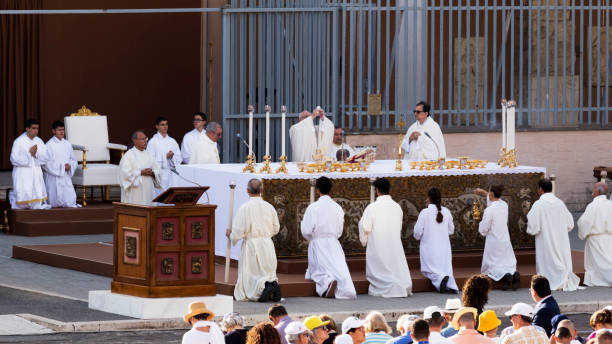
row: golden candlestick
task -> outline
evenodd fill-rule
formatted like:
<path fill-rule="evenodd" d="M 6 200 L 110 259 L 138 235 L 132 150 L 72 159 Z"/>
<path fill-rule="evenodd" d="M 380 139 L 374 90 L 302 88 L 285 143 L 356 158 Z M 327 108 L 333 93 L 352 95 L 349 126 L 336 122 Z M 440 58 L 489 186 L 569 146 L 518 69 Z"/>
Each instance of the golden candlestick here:
<path fill-rule="evenodd" d="M 472 210 L 472 215 L 475 222 L 476 223 L 480 221 L 481 220 L 480 203 L 478 199 L 478 196 L 475 196 L 474 199 Z"/>
<path fill-rule="evenodd" d="M 270 163 L 271 157 L 270 155 L 265 155 L 264 158 L 264 165 L 259 171 L 259 173 L 265 173 L 263 172 L 270 174 L 272 173 L 272 171 L 270 167 Z"/>
<path fill-rule="evenodd" d="M 280 162 L 280 167 L 274 172 L 277 173 L 283 173 L 288 174 L 288 170 L 286 166 L 286 161 L 287 157 L 284 155 L 283 154 L 280 158 L 281 164 Z"/>
<path fill-rule="evenodd" d="M 246 172 L 255 173 L 255 168 L 253 162 L 254 158 L 253 155 L 248 155 L 247 158 L 246 162 L 246 166 L 244 167 L 242 172 L 244 173 Z"/>
<path fill-rule="evenodd" d="M 396 162 L 395 170 L 397 171 L 401 171 L 403 170 L 402 163 L 402 146 L 403 134 L 402 136 L 403 127 L 405 126 L 405 122 L 401 118 L 400 120 L 397 124 L 400 128 L 399 135 L 398 156 L 398 158 Z"/>

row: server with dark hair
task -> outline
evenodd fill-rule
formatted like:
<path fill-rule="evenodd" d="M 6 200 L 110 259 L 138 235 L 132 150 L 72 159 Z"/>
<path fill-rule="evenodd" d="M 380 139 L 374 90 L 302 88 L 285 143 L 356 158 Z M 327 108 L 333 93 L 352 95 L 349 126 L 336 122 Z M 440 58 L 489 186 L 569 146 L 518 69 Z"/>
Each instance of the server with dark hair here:
<path fill-rule="evenodd" d="M 49 160 L 44 166 L 45 181 L 49 200 L 51 207 L 77 207 L 76 200 L 76 193 L 72 182 L 72 178 L 77 168 L 78 164 L 72 146 L 69 141 L 65 139 L 65 127 L 62 121 L 56 120 L 52 125 L 52 130 L 53 136 L 47 141 L 46 145 Z"/>
<path fill-rule="evenodd" d="M 182 159 L 185 164 L 189 164 L 192 152 L 193 154 L 194 147 L 197 143 L 199 138 L 203 138 L 206 133 L 204 129 L 208 122 L 207 117 L 203 112 L 197 112 L 192 115 L 194 129 L 185 134 L 182 141 L 181 145 Z"/>
<path fill-rule="evenodd" d="M 168 135 L 168 131 L 169 127 L 167 118 L 159 116 L 156 120 L 156 125 L 157 133 L 148 142 L 146 150 L 150 153 L 161 168 L 162 173 L 160 177 L 161 179 L 161 189 L 156 189 L 156 195 L 164 191 L 171 186 L 173 174 L 171 172 L 172 169 L 181 164 L 183 160 L 180 149 L 176 140 Z"/>

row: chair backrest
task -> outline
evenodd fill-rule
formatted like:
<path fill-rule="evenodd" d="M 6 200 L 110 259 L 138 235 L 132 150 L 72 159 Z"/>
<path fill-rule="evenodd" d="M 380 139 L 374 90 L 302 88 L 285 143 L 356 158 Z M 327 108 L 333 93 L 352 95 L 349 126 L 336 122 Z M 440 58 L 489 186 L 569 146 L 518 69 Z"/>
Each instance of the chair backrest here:
<path fill-rule="evenodd" d="M 64 118 L 66 137 L 72 144 L 76 144 L 86 146 L 88 150 L 86 154 L 87 161 L 106 161 L 110 160 L 110 156 L 109 149 L 106 147 L 109 142 L 108 134 L 107 117 L 92 112 L 84 106 L 78 112 Z M 82 152 L 75 150 L 75 155 L 78 161 L 82 161 Z"/>

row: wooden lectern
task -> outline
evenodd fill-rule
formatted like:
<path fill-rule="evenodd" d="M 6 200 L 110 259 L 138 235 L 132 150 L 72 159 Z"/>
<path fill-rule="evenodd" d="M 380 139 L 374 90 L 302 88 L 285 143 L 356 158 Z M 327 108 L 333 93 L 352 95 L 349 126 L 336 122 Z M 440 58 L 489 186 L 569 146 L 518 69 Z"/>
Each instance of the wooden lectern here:
<path fill-rule="evenodd" d="M 115 202 L 114 257 L 114 267 L 111 292 L 149 298 L 200 296 L 216 295 L 214 260 L 215 205 L 203 205 L 195 204 L 209 187 L 171 187 L 153 201 L 168 205 L 141 205 Z"/>

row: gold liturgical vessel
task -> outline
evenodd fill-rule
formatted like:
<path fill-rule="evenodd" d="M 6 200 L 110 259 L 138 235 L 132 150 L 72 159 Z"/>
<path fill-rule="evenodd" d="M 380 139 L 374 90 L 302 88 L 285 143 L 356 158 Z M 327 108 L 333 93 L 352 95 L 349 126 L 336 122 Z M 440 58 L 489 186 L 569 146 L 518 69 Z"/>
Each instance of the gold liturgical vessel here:
<path fill-rule="evenodd" d="M 282 105 L 281 108 L 281 113 L 283 126 L 282 128 L 283 132 L 282 136 L 283 140 L 282 144 L 283 150 L 282 154 L 279 159 L 280 161 L 280 167 L 274 172 L 277 173 L 283 173 L 288 174 L 288 170 L 286 166 L 286 161 L 287 157 L 284 153 L 284 144 L 285 146 L 284 137 L 284 129 L 285 131 L 284 123 L 286 115 L 287 109 L 286 105 Z"/>
<path fill-rule="evenodd" d="M 247 155 L 246 164 L 242 171 L 244 173 L 246 172 L 255 173 L 255 168 L 253 164 L 254 162 L 254 157 L 252 151 L 252 142 L 249 142 L 249 154 Z M 249 105 L 248 107 L 249 117 L 249 141 L 251 141 L 252 130 L 253 128 L 252 124 L 253 120 L 252 121 L 254 109 L 253 105 Z"/>
<path fill-rule="evenodd" d="M 398 154 L 398 158 L 396 162 L 395 171 L 402 171 L 402 147 L 403 135 L 402 136 L 403 129 L 404 125 L 405 127 L 405 123 L 402 118 L 397 124 L 400 128 L 399 135 Z"/>

